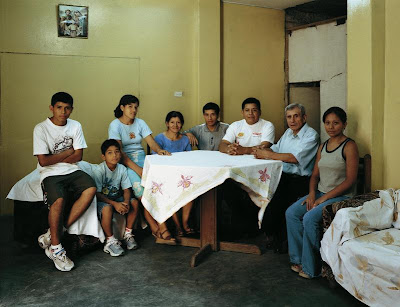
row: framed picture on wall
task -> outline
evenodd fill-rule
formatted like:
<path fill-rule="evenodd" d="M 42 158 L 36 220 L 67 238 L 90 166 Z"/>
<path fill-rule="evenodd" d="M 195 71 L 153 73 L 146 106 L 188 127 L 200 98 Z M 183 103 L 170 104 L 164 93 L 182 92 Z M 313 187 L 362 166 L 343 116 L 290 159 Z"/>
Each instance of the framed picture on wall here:
<path fill-rule="evenodd" d="M 58 37 L 79 38 L 88 38 L 88 6 L 79 6 L 60 4 L 58 7 L 58 19 L 57 17 L 58 25 Z"/>

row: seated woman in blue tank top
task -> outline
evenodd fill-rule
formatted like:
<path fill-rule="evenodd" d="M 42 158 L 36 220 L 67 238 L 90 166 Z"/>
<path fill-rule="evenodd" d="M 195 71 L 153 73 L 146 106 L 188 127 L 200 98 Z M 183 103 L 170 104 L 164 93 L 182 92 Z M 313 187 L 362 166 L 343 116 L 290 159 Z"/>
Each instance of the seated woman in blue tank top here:
<path fill-rule="evenodd" d="M 167 131 L 159 134 L 155 137 L 155 140 L 160 147 L 161 148 L 171 153 L 187 151 L 191 151 L 192 150 L 189 139 L 186 135 L 181 134 L 181 130 L 183 126 L 184 122 L 183 116 L 180 112 L 176 111 L 172 111 L 167 114 L 165 121 Z M 193 201 L 191 201 L 182 208 L 182 227 L 176 212 L 173 216 L 173 219 L 176 226 L 176 231 L 178 236 L 182 236 L 185 234 L 190 235 L 194 233 L 193 229 L 189 227 L 188 222 L 191 210 L 193 205 Z"/>
<path fill-rule="evenodd" d="M 357 146 L 355 142 L 343 134 L 347 124 L 347 116 L 344 110 L 338 107 L 331 107 L 324 113 L 323 118 L 325 129 L 330 138 L 319 147 L 316 160 L 310 181 L 309 190 L 309 194 L 300 199 L 288 208 L 286 212 L 286 218 L 291 269 L 302 277 L 308 279 L 319 276 L 321 272 L 320 241 L 320 236 L 322 216 L 322 209 L 329 204 L 346 199 L 355 195 L 355 191 L 359 159 Z"/>

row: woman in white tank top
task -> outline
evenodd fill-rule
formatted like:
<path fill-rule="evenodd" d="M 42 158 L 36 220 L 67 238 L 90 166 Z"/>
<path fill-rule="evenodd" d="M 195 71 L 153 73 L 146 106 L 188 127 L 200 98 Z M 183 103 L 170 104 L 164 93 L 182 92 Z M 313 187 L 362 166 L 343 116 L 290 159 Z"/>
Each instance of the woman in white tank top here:
<path fill-rule="evenodd" d="M 322 216 L 322 209 L 327 205 L 350 197 L 355 194 L 355 185 L 357 177 L 359 156 L 356 143 L 343 134 L 347 124 L 347 116 L 344 110 L 338 107 L 331 107 L 324 113 L 323 118 L 325 129 L 330 138 L 318 148 L 316 161 L 310 181 L 309 194 L 300 199 L 287 209 L 286 214 L 290 262 L 292 263 L 291 269 L 296 272 L 302 277 L 309 279 L 320 275 L 321 271 L 320 244 L 320 236 Z"/>

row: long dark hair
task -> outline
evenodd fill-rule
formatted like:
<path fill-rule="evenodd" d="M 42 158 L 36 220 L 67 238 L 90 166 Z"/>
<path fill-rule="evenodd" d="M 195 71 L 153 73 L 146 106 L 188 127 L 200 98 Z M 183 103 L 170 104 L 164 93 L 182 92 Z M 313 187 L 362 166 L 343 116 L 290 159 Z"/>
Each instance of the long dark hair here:
<path fill-rule="evenodd" d="M 123 114 L 122 110 L 121 110 L 120 106 L 125 106 L 132 103 L 137 103 L 139 107 L 139 99 L 135 96 L 127 94 L 127 95 L 122 96 L 118 105 L 115 109 L 114 112 L 114 114 L 116 118 L 120 118 Z"/>
<path fill-rule="evenodd" d="M 178 117 L 180 120 L 183 127 L 184 123 L 184 118 L 181 112 L 177 111 L 170 111 L 167 115 L 165 121 L 167 124 L 170 120 L 170 119 L 174 117 Z"/>

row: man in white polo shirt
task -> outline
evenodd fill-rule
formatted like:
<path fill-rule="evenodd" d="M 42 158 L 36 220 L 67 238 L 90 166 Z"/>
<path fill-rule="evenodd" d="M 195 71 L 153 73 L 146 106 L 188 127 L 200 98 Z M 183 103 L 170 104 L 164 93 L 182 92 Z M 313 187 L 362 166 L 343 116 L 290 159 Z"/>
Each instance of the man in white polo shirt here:
<path fill-rule="evenodd" d="M 244 119 L 233 123 L 229 127 L 219 146 L 219 151 L 225 153 L 232 155 L 252 154 L 253 148 L 269 148 L 274 143 L 275 131 L 273 124 L 267 120 L 260 119 L 261 111 L 259 99 L 254 98 L 246 98 L 242 104 L 242 114 Z"/>
<path fill-rule="evenodd" d="M 237 121 L 231 124 L 227 130 L 225 135 L 222 140 L 219 147 L 219 151 L 225 153 L 232 155 L 238 155 L 251 154 L 257 148 L 268 148 L 274 143 L 275 131 L 273 124 L 260 118 L 261 112 L 260 103 L 258 99 L 254 98 L 246 98 L 242 104 L 242 110 L 243 120 Z M 246 235 L 252 236 L 257 234 L 258 230 L 258 218 L 257 220 L 258 209 L 243 190 L 237 188 L 237 183 L 231 180 L 227 180 L 223 186 L 223 197 L 230 208 L 226 208 L 227 212 L 231 211 L 232 217 L 231 216 L 232 223 L 230 233 L 236 233 L 232 237 Z M 222 225 L 222 230 L 224 233 L 224 226 Z"/>

